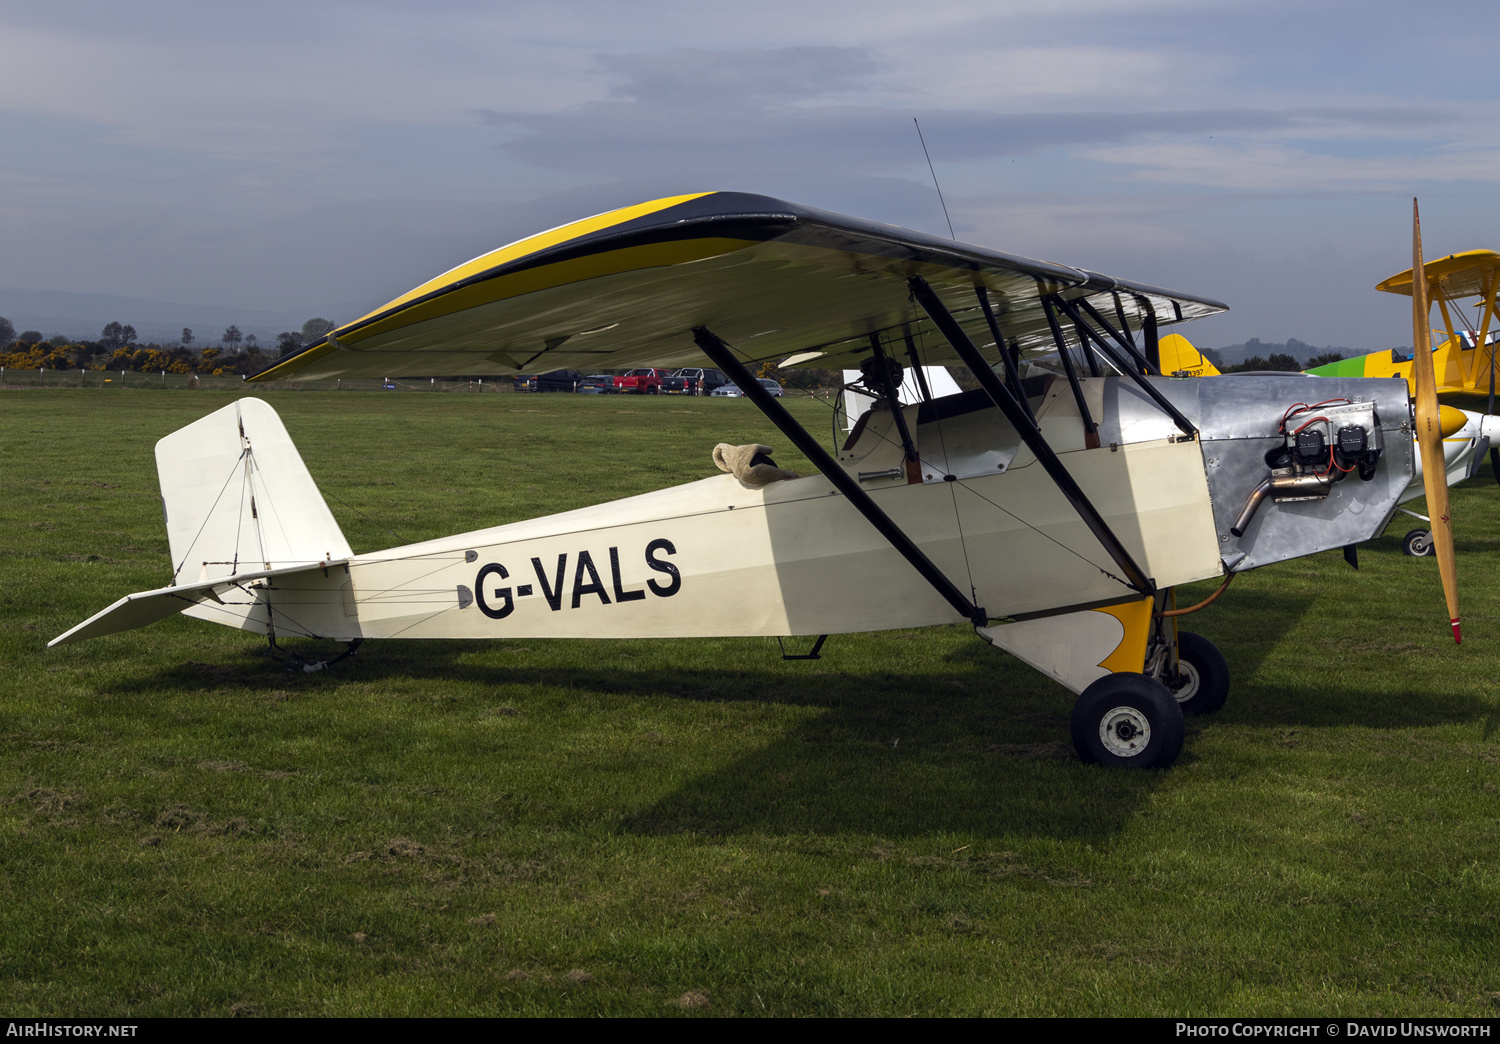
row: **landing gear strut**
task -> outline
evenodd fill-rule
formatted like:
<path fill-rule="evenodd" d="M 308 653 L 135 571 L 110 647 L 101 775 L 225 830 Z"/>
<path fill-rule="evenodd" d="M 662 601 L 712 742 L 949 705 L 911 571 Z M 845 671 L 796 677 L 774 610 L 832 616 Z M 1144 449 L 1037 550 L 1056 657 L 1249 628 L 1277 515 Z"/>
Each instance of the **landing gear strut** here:
<path fill-rule="evenodd" d="M 1192 715 L 1211 714 L 1221 709 L 1227 698 L 1229 687 L 1229 670 L 1226 660 L 1214 644 L 1200 635 L 1182 630 L 1178 635 L 1177 673 L 1175 679 L 1162 678 L 1184 713 Z"/>

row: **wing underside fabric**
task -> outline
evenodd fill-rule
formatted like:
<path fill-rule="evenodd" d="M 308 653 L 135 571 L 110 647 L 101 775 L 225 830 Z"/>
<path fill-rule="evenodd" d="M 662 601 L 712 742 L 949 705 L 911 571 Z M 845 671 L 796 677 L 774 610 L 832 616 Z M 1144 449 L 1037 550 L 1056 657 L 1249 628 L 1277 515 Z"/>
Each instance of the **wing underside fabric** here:
<path fill-rule="evenodd" d="M 1028 354 L 1056 350 L 1040 298 L 1049 292 L 1086 300 L 1111 323 L 1138 329 L 1150 311 L 1162 325 L 1224 311 L 1222 303 L 1068 267 L 1009 255 L 755 195 L 716 192 L 657 200 L 554 229 L 473 259 L 317 342 L 285 356 L 252 381 L 349 377 L 486 375 L 554 370 L 698 365 L 703 359 L 690 331 L 703 325 L 731 344 L 747 364 L 804 354 L 803 364 L 829 368 L 859 364 L 873 334 L 902 354 L 909 335 L 929 365 L 961 362 L 911 299 L 907 279 L 925 278 L 983 351 L 999 360 L 975 290 L 986 289 L 1004 337 Z"/>
<path fill-rule="evenodd" d="M 1500 275 L 1500 253 L 1487 250 L 1473 250 L 1450 255 L 1427 262 L 1423 267 L 1429 283 L 1435 283 L 1438 291 L 1450 301 L 1476 296 L 1492 300 L 1496 292 L 1496 282 Z M 1411 269 L 1407 269 L 1377 284 L 1376 290 L 1409 296 L 1413 293 Z"/>

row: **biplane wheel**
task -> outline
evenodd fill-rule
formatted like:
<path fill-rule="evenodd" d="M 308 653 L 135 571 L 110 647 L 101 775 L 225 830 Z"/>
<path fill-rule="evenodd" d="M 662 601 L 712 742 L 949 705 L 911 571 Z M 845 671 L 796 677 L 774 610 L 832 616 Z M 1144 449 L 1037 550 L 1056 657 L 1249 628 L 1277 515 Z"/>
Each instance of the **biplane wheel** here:
<path fill-rule="evenodd" d="M 1185 715 L 1213 714 L 1224 706 L 1229 690 L 1230 672 L 1225 658 L 1213 643 L 1199 634 L 1184 631 L 1178 633 L 1178 678 L 1176 684 L 1168 683 L 1168 687 Z"/>
<path fill-rule="evenodd" d="M 1074 747 L 1082 760 L 1111 767 L 1142 768 L 1165 768 L 1173 764 L 1181 751 L 1185 730 L 1182 709 L 1164 685 L 1139 673 L 1119 672 L 1097 680 L 1089 685 L 1079 697 L 1072 712 L 1071 730 Z"/>
<path fill-rule="evenodd" d="M 1430 531 L 1423 529 L 1414 529 L 1406 534 L 1402 542 L 1403 554 L 1416 557 L 1428 557 L 1433 555 L 1434 547 Z"/>

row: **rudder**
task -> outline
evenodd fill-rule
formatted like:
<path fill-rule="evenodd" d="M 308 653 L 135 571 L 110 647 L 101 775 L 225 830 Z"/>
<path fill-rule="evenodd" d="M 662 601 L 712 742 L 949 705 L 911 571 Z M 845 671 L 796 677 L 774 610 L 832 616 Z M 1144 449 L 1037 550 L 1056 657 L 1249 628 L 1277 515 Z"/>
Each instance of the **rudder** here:
<path fill-rule="evenodd" d="M 352 551 L 273 407 L 260 399 L 243 398 L 161 439 L 156 446 L 156 460 L 172 560 L 173 584 L 186 584 L 244 573 L 318 564 L 350 558 Z"/>
<path fill-rule="evenodd" d="M 1189 376 L 1216 376 L 1220 373 L 1211 361 L 1196 348 L 1184 337 L 1178 334 L 1170 334 L 1161 337 L 1158 343 L 1161 373 L 1170 376 L 1180 375 Z"/>

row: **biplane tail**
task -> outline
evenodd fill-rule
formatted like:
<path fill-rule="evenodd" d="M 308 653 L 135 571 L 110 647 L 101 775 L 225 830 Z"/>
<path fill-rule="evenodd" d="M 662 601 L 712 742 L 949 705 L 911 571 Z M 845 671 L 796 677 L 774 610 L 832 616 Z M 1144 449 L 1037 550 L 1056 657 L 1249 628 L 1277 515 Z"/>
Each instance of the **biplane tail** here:
<path fill-rule="evenodd" d="M 219 597 L 230 586 L 348 562 L 353 553 L 275 411 L 262 400 L 246 397 L 161 439 L 156 447 L 159 480 L 172 561 L 170 586 L 127 596 L 49 643 L 55 645 L 142 626 L 180 611 L 236 626 L 247 626 L 254 602 L 235 609 Z"/>
<path fill-rule="evenodd" d="M 276 412 L 262 400 L 245 397 L 161 439 L 156 446 L 157 465 L 171 553 L 174 584 L 201 582 L 245 573 L 318 565 L 351 557 L 350 548 Z"/>
<path fill-rule="evenodd" d="M 1160 370 L 1165 376 L 1216 376 L 1220 374 L 1214 364 L 1184 337 L 1178 334 L 1170 334 L 1161 337 L 1159 341 Z"/>

